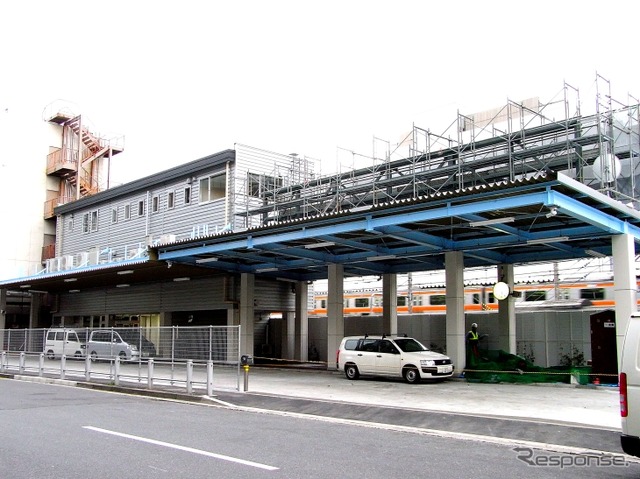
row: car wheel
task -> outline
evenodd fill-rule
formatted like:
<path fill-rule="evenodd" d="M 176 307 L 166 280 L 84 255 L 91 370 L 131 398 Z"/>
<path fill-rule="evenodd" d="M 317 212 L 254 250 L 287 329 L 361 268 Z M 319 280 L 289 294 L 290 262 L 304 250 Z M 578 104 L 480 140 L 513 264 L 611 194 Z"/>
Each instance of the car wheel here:
<path fill-rule="evenodd" d="M 119 353 L 119 357 L 120 361 L 125 361 L 127 358 L 127 356 L 125 351 L 120 351 Z"/>
<path fill-rule="evenodd" d="M 403 376 L 406 382 L 410 384 L 414 384 L 420 381 L 420 376 L 418 370 L 414 367 L 408 367 L 403 370 Z"/>
<path fill-rule="evenodd" d="M 52 350 L 48 350 L 50 351 L 47 351 L 46 355 L 49 360 L 51 360 L 55 359 L 55 355 L 53 351 Z"/>
<path fill-rule="evenodd" d="M 97 361 L 98 356 L 96 352 L 94 351 L 93 350 L 90 354 L 91 360 L 93 361 Z"/>
<path fill-rule="evenodd" d="M 345 366 L 345 374 L 348 380 L 355 380 L 359 378 L 359 372 L 357 366 L 354 364 L 348 364 L 346 365 Z"/>

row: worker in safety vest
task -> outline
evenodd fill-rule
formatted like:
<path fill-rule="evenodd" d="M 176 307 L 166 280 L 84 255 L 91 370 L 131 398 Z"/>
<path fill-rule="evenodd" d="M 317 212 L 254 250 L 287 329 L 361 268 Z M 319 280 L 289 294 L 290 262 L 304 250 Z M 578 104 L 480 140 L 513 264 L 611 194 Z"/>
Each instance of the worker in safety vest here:
<path fill-rule="evenodd" d="M 474 366 L 477 362 L 480 356 L 479 351 L 478 344 L 479 340 L 484 338 L 488 335 L 479 335 L 478 330 L 477 332 L 478 327 L 477 323 L 472 323 L 471 328 L 468 332 L 466 336 L 467 350 L 467 366 Z"/>

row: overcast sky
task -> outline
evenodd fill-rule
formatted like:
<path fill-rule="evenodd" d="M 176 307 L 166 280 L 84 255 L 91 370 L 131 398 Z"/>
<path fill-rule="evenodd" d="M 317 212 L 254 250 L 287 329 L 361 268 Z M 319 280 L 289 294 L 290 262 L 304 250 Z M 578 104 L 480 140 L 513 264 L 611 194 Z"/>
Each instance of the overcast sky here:
<path fill-rule="evenodd" d="M 114 159 L 115 181 L 128 181 L 229 148 L 237 142 L 286 154 L 293 152 L 322 160 L 327 171 L 336 165 L 338 147 L 372 155 L 373 136 L 395 143 L 415 125 L 435 129 L 454 120 L 457 112 L 472 113 L 538 95 L 545 102 L 562 90 L 564 80 L 579 89 L 583 102 L 593 103 L 596 72 L 610 81 L 614 98 L 625 104 L 628 92 L 640 98 L 637 21 L 640 16 L 640 4 L 637 0 L 581 1 L 334 1 L 118 1 L 15 1 L 0 3 L 0 107 L 41 115 L 44 106 L 57 98 L 71 102 L 101 130 L 125 134 L 125 152 Z"/>

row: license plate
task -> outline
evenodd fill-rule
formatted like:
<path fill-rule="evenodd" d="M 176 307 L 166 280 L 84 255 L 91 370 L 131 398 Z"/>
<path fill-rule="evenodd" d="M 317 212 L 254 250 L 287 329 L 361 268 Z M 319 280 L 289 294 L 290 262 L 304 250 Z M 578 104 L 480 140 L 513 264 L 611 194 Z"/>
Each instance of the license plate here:
<path fill-rule="evenodd" d="M 443 366 L 439 366 L 438 365 L 437 370 L 439 374 L 450 373 L 452 370 L 452 365 L 447 365 Z"/>

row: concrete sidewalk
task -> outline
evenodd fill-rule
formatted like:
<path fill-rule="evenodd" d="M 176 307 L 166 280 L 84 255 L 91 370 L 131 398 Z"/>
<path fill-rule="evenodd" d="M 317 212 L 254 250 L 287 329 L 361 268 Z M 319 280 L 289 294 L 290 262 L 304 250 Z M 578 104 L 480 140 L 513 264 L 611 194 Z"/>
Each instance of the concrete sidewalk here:
<path fill-rule="evenodd" d="M 620 431 L 619 393 L 617 387 L 603 386 L 580 386 L 564 384 L 492 384 L 467 382 L 463 379 L 453 379 L 435 383 L 424 382 L 414 385 L 406 384 L 402 380 L 382 379 L 361 379 L 353 381 L 347 380 L 342 373 L 326 371 L 290 370 L 274 368 L 252 367 L 249 372 L 248 393 L 252 395 L 267 395 L 362 405 L 381 406 L 424 411 L 456 413 L 478 417 L 505 418 L 601 428 L 616 431 Z"/>

